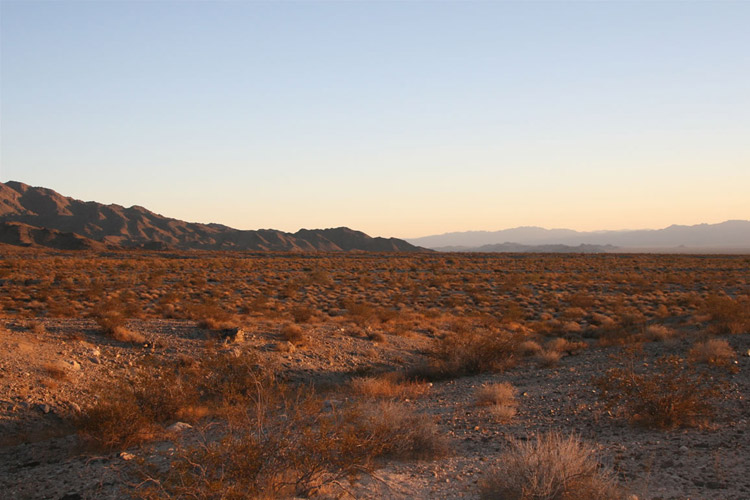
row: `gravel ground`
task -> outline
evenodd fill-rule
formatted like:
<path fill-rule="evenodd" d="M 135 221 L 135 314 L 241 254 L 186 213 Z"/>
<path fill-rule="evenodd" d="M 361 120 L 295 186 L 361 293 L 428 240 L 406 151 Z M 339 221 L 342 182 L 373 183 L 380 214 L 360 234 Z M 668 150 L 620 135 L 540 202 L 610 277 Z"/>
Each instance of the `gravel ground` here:
<path fill-rule="evenodd" d="M 622 349 L 592 345 L 574 355 L 564 356 L 555 367 L 541 367 L 533 360 L 501 374 L 487 374 L 434 383 L 427 395 L 405 403 L 434 417 L 443 433 L 451 438 L 452 453 L 435 461 L 387 462 L 375 473 L 345 487 L 355 498 L 478 498 L 478 482 L 491 469 L 506 448 L 508 438 L 527 438 L 546 431 L 577 434 L 598 448 L 600 462 L 612 468 L 628 491 L 641 499 L 750 499 L 750 442 L 749 417 L 750 335 L 724 336 L 738 353 L 736 374 L 727 374 L 728 385 L 715 419 L 705 428 L 659 431 L 633 426 L 608 414 L 599 402 L 591 379 L 613 363 L 610 357 Z M 168 442 L 97 456 L 82 451 L 68 420 L 93 400 L 92 385 L 107 383 L 124 376 L 145 357 L 172 358 L 182 355 L 197 356 L 215 334 L 198 329 L 193 322 L 172 320 L 137 321 L 128 326 L 146 335 L 148 347 L 136 347 L 111 340 L 97 333 L 93 323 L 81 320 L 38 320 L 34 329 L 9 320 L 0 332 L 0 498 L 25 499 L 123 498 L 127 493 L 134 456 L 150 456 L 156 448 L 170 448 Z M 389 336 L 382 342 L 374 342 L 364 334 L 334 322 L 307 326 L 308 346 L 280 353 L 282 342 L 276 324 L 260 323 L 246 327 L 245 340 L 224 348 L 261 351 L 293 379 L 310 380 L 329 387 L 359 372 L 400 369 L 418 362 L 431 340 L 429 335 Z M 475 405 L 475 391 L 484 384 L 509 381 L 518 391 L 518 414 L 508 422 L 498 421 L 487 408 Z M 667 353 L 685 354 L 695 339 L 682 337 L 678 340 L 645 344 L 642 363 L 649 363 Z M 50 366 L 65 374 L 58 380 L 50 375 Z"/>

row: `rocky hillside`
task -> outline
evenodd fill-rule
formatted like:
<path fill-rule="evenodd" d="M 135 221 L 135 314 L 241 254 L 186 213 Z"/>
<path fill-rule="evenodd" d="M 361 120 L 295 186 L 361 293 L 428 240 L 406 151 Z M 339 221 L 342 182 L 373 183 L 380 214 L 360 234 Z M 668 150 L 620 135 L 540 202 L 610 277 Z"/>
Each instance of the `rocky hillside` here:
<path fill-rule="evenodd" d="M 0 184 L 0 243 L 25 246 L 41 246 L 69 250 L 125 247 L 216 250 L 284 251 L 340 251 L 409 252 L 424 250 L 399 239 L 375 237 L 344 227 L 332 229 L 312 230 L 303 229 L 294 234 L 275 230 L 239 230 L 218 224 L 192 223 L 165 217 L 139 206 L 125 207 L 78 200 L 64 196 L 50 189 L 31 186 L 15 181 Z"/>

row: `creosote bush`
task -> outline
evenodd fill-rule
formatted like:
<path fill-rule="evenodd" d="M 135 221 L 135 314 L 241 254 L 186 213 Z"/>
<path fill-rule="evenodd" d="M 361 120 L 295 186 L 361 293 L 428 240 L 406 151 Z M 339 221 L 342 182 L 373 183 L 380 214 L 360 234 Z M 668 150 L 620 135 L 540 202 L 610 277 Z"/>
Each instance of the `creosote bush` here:
<path fill-rule="evenodd" d="M 427 365 L 414 370 L 411 375 L 415 378 L 423 378 L 429 380 L 439 380 L 496 371 L 502 371 L 515 366 L 519 359 L 518 348 L 523 339 L 522 335 L 518 333 L 488 329 L 477 329 L 455 333 L 448 333 L 437 339 L 433 348 L 431 360 Z"/>
<path fill-rule="evenodd" d="M 601 467 L 596 458 L 595 450 L 575 436 L 565 437 L 557 433 L 547 433 L 527 441 L 510 440 L 510 449 L 499 458 L 497 463 L 480 485 L 480 498 L 487 500 L 501 499 L 506 500 L 614 500 L 623 498 L 623 494 L 612 473 Z"/>
<path fill-rule="evenodd" d="M 448 452 L 447 443 L 432 420 L 400 404 L 389 402 L 373 403 L 340 407 L 328 405 L 307 390 L 289 391 L 270 384 L 261 388 L 225 422 L 206 429 L 198 443 L 181 446 L 168 470 L 153 464 L 142 471 L 146 479 L 138 493 L 138 497 L 152 499 L 183 497 L 229 499 L 307 497 L 339 484 L 339 480 L 371 471 L 379 458 L 435 458 Z"/>
<path fill-rule="evenodd" d="M 173 420 L 195 421 L 211 413 L 221 415 L 233 406 L 241 404 L 261 385 L 273 379 L 273 373 L 253 355 L 244 353 L 208 352 L 200 362 L 186 363 L 184 359 L 164 366 L 146 363 L 136 368 L 131 376 L 116 383 L 95 387 L 98 393 L 98 400 L 83 411 L 77 419 L 76 424 L 80 436 L 91 448 L 109 450 L 120 449 L 154 439 L 162 433 L 164 425 Z"/>
<path fill-rule="evenodd" d="M 611 368 L 602 376 L 594 379 L 594 383 L 600 390 L 600 398 L 608 409 L 622 415 L 632 422 L 649 427 L 666 429 L 695 426 L 708 422 L 714 416 L 714 403 L 721 395 L 722 384 L 705 373 L 696 371 L 681 358 L 674 355 L 665 356 L 656 360 L 653 365 L 640 370 L 636 369 L 636 350 L 632 349 L 615 361 L 619 365 Z"/>
<path fill-rule="evenodd" d="M 688 354 L 688 359 L 692 362 L 702 363 L 725 368 L 731 371 L 735 371 L 739 368 L 733 363 L 737 356 L 736 352 L 726 340 L 722 339 L 710 339 L 704 342 L 697 342 L 691 349 Z"/>
<path fill-rule="evenodd" d="M 737 298 L 732 298 L 727 296 L 711 295 L 704 302 L 703 309 L 711 318 L 717 333 L 724 334 L 737 334 L 750 331 L 750 296 L 745 295 Z"/>

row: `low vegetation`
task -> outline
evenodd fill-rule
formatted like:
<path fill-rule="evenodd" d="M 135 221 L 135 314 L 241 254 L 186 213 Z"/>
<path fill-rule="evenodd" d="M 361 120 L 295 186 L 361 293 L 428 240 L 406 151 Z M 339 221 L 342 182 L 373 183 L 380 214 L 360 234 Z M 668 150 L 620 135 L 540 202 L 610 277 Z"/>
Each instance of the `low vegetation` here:
<path fill-rule="evenodd" d="M 603 415 L 637 424 L 627 433 L 649 433 L 638 426 L 668 430 L 709 424 L 719 413 L 726 386 L 745 360 L 730 345 L 741 346 L 750 325 L 750 261 L 744 256 L 401 254 L 257 254 L 193 252 L 112 252 L 104 254 L 67 254 L 31 250 L 6 254 L 0 261 L 0 309 L 19 352 L 33 353 L 35 339 L 62 335 L 56 318 L 86 318 L 63 340 L 67 346 L 42 357 L 23 389 L 31 394 L 37 382 L 51 390 L 75 386 L 87 397 L 67 414 L 30 398 L 28 406 L 14 405 L 42 418 L 72 418 L 86 452 L 114 456 L 127 449 L 135 455 L 141 477 L 134 495 L 143 498 L 271 498 L 352 496 L 349 479 L 372 472 L 391 460 L 431 460 L 450 454 L 455 446 L 498 446 L 546 403 L 540 429 L 562 417 L 598 424 Z M 593 447 L 574 437 L 551 433 L 511 441 L 480 487 L 484 498 L 565 500 L 622 498 L 615 479 L 599 464 Z M 561 387 L 541 405 L 538 394 L 524 386 L 521 398 L 508 380 L 520 364 L 545 384 L 566 376 L 589 383 L 592 375 L 573 356 L 604 357 L 600 349 L 623 353 L 599 368 L 593 387 Z M 443 397 L 461 385 L 461 402 L 446 410 Z M 105 382 L 84 388 L 91 373 Z M 180 434 L 172 426 L 181 422 L 193 426 Z M 171 319 L 170 324 L 142 320 Z"/>
<path fill-rule="evenodd" d="M 615 476 L 598 462 L 594 448 L 584 443 L 576 436 L 566 436 L 552 432 L 527 440 L 511 440 L 507 451 L 498 459 L 496 464 L 481 483 L 480 498 L 488 500 L 502 499 L 507 500 L 618 500 L 624 498 L 623 492 L 616 482 Z"/>
<path fill-rule="evenodd" d="M 616 366 L 607 370 L 604 375 L 595 379 L 595 383 L 600 391 L 600 397 L 607 409 L 633 422 L 647 427 L 667 429 L 702 425 L 708 423 L 715 414 L 715 404 L 722 396 L 723 384 L 707 373 L 697 371 L 683 359 L 675 355 L 668 355 L 660 358 L 651 366 L 637 366 L 636 349 L 630 349 L 628 353 L 614 360 Z"/>

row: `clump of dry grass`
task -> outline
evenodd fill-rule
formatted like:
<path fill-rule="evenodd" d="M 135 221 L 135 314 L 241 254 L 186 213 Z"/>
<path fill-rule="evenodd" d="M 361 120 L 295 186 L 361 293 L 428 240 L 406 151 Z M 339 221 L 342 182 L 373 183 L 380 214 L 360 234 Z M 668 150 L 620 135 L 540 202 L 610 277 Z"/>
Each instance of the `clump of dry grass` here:
<path fill-rule="evenodd" d="M 375 377 L 357 377 L 352 379 L 349 384 L 352 392 L 355 394 L 368 397 L 392 399 L 408 399 L 420 397 L 429 392 L 430 384 L 403 380 L 404 378 L 394 373 L 388 373 L 383 375 Z"/>
<path fill-rule="evenodd" d="M 368 331 L 367 334 L 367 338 L 373 342 L 376 343 L 382 343 L 386 341 L 386 338 L 384 334 L 378 331 Z"/>
<path fill-rule="evenodd" d="M 520 343 L 518 347 L 518 351 L 521 355 L 526 356 L 533 356 L 539 354 L 542 350 L 542 346 L 537 342 L 533 340 L 525 340 Z"/>
<path fill-rule="evenodd" d="M 565 437 L 557 433 L 541 434 L 532 440 L 510 440 L 510 449 L 498 459 L 498 463 L 490 472 L 480 485 L 480 495 L 481 499 L 528 500 L 613 500 L 622 498 L 623 494 L 612 473 L 600 467 L 594 448 L 584 443 L 576 436 Z"/>
<path fill-rule="evenodd" d="M 536 355 L 536 359 L 541 366 L 549 368 L 557 365 L 562 357 L 562 352 L 555 350 L 544 350 Z"/>
<path fill-rule="evenodd" d="M 480 406 L 488 406 L 493 416 L 499 420 L 504 421 L 512 419 L 516 415 L 518 404 L 516 397 L 517 391 L 513 385 L 508 382 L 503 382 L 499 383 L 491 384 L 481 386 L 476 392 L 475 397 L 476 404 Z"/>
<path fill-rule="evenodd" d="M 303 306 L 293 307 L 290 312 L 295 323 L 306 323 L 310 321 L 314 316 L 314 311 L 309 307 Z"/>
<path fill-rule="evenodd" d="M 38 321 L 30 321 L 25 325 L 30 331 L 37 335 L 42 335 L 48 333 L 44 324 Z"/>
<path fill-rule="evenodd" d="M 283 326 L 281 330 L 281 335 L 283 339 L 292 344 L 296 346 L 302 345 L 306 343 L 307 339 L 302 328 L 296 324 L 290 323 Z"/>
<path fill-rule="evenodd" d="M 704 342 L 698 342 L 690 349 L 688 357 L 691 362 L 703 363 L 730 369 L 734 367 L 734 361 L 737 356 L 736 352 L 726 340 L 722 339 L 710 339 Z"/>
<path fill-rule="evenodd" d="M 116 308 L 108 308 L 106 305 L 94 314 L 94 318 L 103 333 L 108 336 L 120 342 L 138 344 L 143 343 L 147 340 L 143 335 L 126 327 L 127 318 L 123 310 Z"/>
<path fill-rule="evenodd" d="M 675 337 L 676 332 L 672 329 L 663 325 L 653 324 L 655 325 L 650 325 L 645 329 L 644 336 L 646 340 L 653 341 L 664 341 Z"/>

